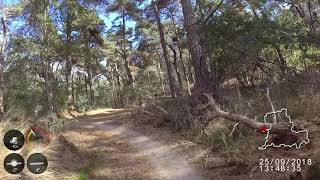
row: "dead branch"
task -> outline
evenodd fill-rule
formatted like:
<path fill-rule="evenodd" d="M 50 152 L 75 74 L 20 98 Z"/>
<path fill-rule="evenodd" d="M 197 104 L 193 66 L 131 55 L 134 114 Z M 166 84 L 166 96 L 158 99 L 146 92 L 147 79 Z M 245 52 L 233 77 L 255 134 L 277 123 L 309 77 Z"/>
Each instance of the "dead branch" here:
<path fill-rule="evenodd" d="M 207 154 L 206 157 L 205 161 L 205 165 L 204 165 L 207 169 L 208 158 L 210 153 L 213 149 L 213 147 L 210 147 L 210 149 Z"/>
<path fill-rule="evenodd" d="M 205 107 L 209 106 L 213 107 L 214 111 L 212 116 L 213 118 L 218 116 L 228 120 L 243 124 L 249 128 L 252 129 L 257 132 L 262 133 L 266 133 L 259 130 L 263 127 L 265 127 L 268 129 L 270 129 L 269 133 L 271 134 L 275 134 L 284 135 L 288 134 L 291 132 L 289 127 L 287 126 L 283 126 L 278 124 L 264 123 L 259 122 L 251 118 L 242 115 L 224 111 L 220 109 L 220 108 L 214 100 L 209 94 L 205 93 L 201 94 L 206 97 L 208 99 L 208 103 Z"/>
<path fill-rule="evenodd" d="M 266 89 L 266 95 L 271 107 L 272 111 L 273 112 L 275 112 L 274 106 L 271 100 L 270 96 L 270 92 L 268 86 Z M 277 114 L 273 113 L 272 118 L 273 118 L 273 123 L 275 123 L 276 125 L 277 121 L 276 115 Z"/>
<path fill-rule="evenodd" d="M 233 134 L 235 130 L 239 124 L 239 122 L 237 122 L 233 127 L 232 131 L 230 132 L 229 136 L 230 138 Z"/>
<path fill-rule="evenodd" d="M 139 110 L 139 111 L 149 115 L 159 117 L 163 117 L 161 115 L 154 113 L 144 110 Z"/>
<path fill-rule="evenodd" d="M 151 105 L 152 105 L 162 112 L 164 114 L 167 116 L 168 116 L 168 112 L 161 107 L 155 104 L 151 103 Z"/>

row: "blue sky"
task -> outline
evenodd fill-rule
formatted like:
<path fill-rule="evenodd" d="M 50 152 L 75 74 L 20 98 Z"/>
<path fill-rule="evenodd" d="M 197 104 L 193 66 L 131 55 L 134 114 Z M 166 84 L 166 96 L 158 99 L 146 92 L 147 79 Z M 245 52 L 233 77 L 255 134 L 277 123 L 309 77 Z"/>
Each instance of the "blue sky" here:
<path fill-rule="evenodd" d="M 111 13 L 107 15 L 103 12 L 97 8 L 98 16 L 103 20 L 106 25 L 107 29 L 110 29 L 112 26 L 112 21 L 117 17 L 117 13 Z M 20 2 L 18 1 L 20 0 L 0 0 L 0 2 L 3 1 L 4 3 L 4 5 L 14 5 Z M 151 0 L 145 0 L 140 6 L 140 8 L 144 8 L 146 6 L 151 3 Z M 133 27 L 137 24 L 136 23 L 132 21 L 127 23 L 128 27 Z M 14 23 L 14 26 L 18 25 L 22 25 L 22 23 Z"/>
<path fill-rule="evenodd" d="M 111 27 L 112 29 L 112 22 L 117 18 L 118 14 L 116 13 L 112 13 L 106 14 L 105 9 L 105 7 L 96 7 L 96 10 L 99 17 L 100 18 L 103 20 L 106 26 L 106 30 L 110 30 Z M 11 25 L 9 25 L 10 32 L 14 32 L 25 24 L 24 23 L 22 20 L 16 19 L 18 20 L 13 21 Z M 5 3 L 3 4 L 8 6 L 17 4 L 21 1 L 19 0 L 0 0 L 0 5 L 2 1 L 3 2 Z M 136 26 L 136 22 L 132 21 L 127 21 L 127 28 L 133 28 Z M 143 8 L 151 3 L 151 0 L 146 0 L 138 7 L 142 9 Z M 137 42 L 134 42 L 133 46 L 135 47 L 137 44 Z M 118 23 L 117 21 L 116 23 Z"/>
<path fill-rule="evenodd" d="M 4 3 L 5 5 L 13 5 L 19 2 L 19 0 L 4 0 Z M 0 0 L 1 1 L 1 0 Z M 3 0 L 2 1 L 3 1 Z"/>

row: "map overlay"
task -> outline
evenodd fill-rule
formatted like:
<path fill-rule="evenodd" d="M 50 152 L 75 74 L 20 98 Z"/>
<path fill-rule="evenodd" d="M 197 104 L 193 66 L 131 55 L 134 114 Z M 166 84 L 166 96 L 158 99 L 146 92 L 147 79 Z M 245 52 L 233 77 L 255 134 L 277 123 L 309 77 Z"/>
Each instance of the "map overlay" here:
<path fill-rule="evenodd" d="M 302 143 L 303 144 L 308 144 L 310 141 L 308 135 L 308 131 L 306 130 L 298 130 L 300 131 L 295 130 L 295 126 L 293 121 L 291 120 L 290 116 L 288 116 L 286 107 L 278 111 L 266 113 L 264 117 L 264 123 L 267 124 L 272 118 L 276 118 L 277 119 L 277 123 L 282 124 L 288 124 L 291 126 L 291 130 L 297 137 L 301 137 L 298 141 L 292 142 L 275 143 L 271 141 L 270 140 L 271 136 L 270 131 L 272 128 L 272 123 L 270 123 L 270 128 L 266 128 L 266 135 L 264 143 L 261 147 L 258 147 L 259 150 L 264 150 L 268 147 L 294 147 L 297 149 L 301 148 Z"/>

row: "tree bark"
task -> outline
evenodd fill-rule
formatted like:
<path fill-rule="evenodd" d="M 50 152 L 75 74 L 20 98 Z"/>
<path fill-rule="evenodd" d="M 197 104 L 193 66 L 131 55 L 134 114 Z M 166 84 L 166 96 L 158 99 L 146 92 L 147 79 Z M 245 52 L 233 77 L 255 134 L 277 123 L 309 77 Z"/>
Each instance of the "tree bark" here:
<path fill-rule="evenodd" d="M 278 59 L 277 57 L 279 67 L 283 75 L 284 75 L 286 74 L 287 66 L 286 62 L 282 53 L 279 47 L 275 47 L 276 52 Z"/>
<path fill-rule="evenodd" d="M 198 33 L 198 26 L 195 17 L 193 13 L 191 0 L 181 0 L 181 2 L 184 18 L 184 22 L 187 32 L 188 45 L 189 49 L 192 59 L 192 63 L 194 67 L 196 85 L 198 88 L 211 89 L 215 89 L 216 84 L 210 76 L 210 74 L 208 70 L 208 65 L 207 65 L 203 47 L 201 46 L 200 42 L 200 37 Z"/>
<path fill-rule="evenodd" d="M 50 59 L 47 58 L 47 49 L 48 45 L 47 38 L 47 12 L 48 14 L 47 10 L 45 10 L 44 15 L 44 30 L 42 38 L 42 40 L 44 43 L 45 48 L 44 51 L 41 51 L 41 57 L 43 60 L 43 64 L 42 62 L 44 72 L 45 74 L 45 87 L 47 95 L 48 105 L 48 112 L 49 114 L 53 113 L 54 109 L 53 102 L 52 103 L 53 95 L 50 78 L 49 73 L 50 71 L 51 73 L 51 68 L 50 63 L 51 63 Z"/>
<path fill-rule="evenodd" d="M 66 82 L 66 88 L 67 100 L 67 104 L 69 105 L 73 102 L 72 99 L 72 90 L 71 75 L 72 71 L 71 52 L 71 48 L 72 44 L 71 39 L 71 33 L 70 16 L 68 12 L 66 23 L 66 36 L 67 40 L 66 45 L 66 50 L 65 54 L 66 62 L 65 72 Z"/>
<path fill-rule="evenodd" d="M 1 19 L 1 23 L 3 31 L 2 34 L 2 39 L 0 59 L 0 120 L 2 120 L 4 115 L 4 66 L 5 52 L 7 44 L 6 45 L 7 37 L 7 27 L 5 21 L 5 12 L 3 12 L 3 16 Z"/>
<path fill-rule="evenodd" d="M 187 86 L 189 96 L 190 95 L 191 95 L 190 83 L 189 80 L 188 76 L 186 72 L 186 68 L 183 60 L 183 53 L 181 47 L 181 45 L 179 39 L 178 39 L 177 43 L 179 54 L 180 59 L 183 72 L 185 81 Z"/>
<path fill-rule="evenodd" d="M 115 64 L 114 70 L 116 77 L 118 88 L 118 89 L 117 93 L 119 98 L 119 102 L 120 106 L 123 106 L 123 101 L 124 103 L 123 99 L 123 95 L 121 91 L 122 87 L 121 88 L 120 74 L 118 68 L 117 62 L 113 63 Z"/>
<path fill-rule="evenodd" d="M 92 72 L 90 67 L 87 68 L 88 78 L 89 92 L 89 100 L 92 106 L 94 103 L 94 91 L 92 87 L 93 83 L 92 85 Z"/>
<path fill-rule="evenodd" d="M 187 62 L 188 67 L 188 71 L 190 78 L 189 78 L 192 83 L 195 83 L 195 80 L 192 69 L 192 64 L 191 66 L 192 60 L 190 52 L 188 58 L 188 64 Z"/>
<path fill-rule="evenodd" d="M 177 57 L 177 53 L 174 47 L 175 46 L 173 46 L 169 44 L 170 45 L 168 45 L 171 50 L 172 50 L 173 54 L 173 63 L 174 67 L 177 77 L 179 85 L 179 93 L 178 93 L 179 95 L 181 91 L 183 86 L 181 77 L 180 73 L 178 69 Z"/>
<path fill-rule="evenodd" d="M 74 80 L 74 74 L 72 74 L 71 77 L 71 81 L 72 95 L 72 104 L 74 104 L 75 100 L 76 96 L 75 98 L 75 93 Z"/>
<path fill-rule="evenodd" d="M 265 127 L 266 129 L 270 129 L 268 133 L 272 134 L 284 135 L 292 133 L 291 132 L 290 126 L 278 124 L 272 123 L 262 123 L 243 115 L 228 112 L 221 110 L 219 106 L 210 95 L 206 94 L 201 94 L 203 95 L 208 99 L 208 103 L 201 108 L 202 109 L 207 108 L 205 107 L 211 106 L 213 109 L 212 117 L 208 117 L 211 118 L 211 119 L 215 117 L 221 117 L 228 120 L 243 124 L 249 128 L 257 132 L 263 134 L 267 132 L 263 131 L 262 132 L 262 127 Z"/>
<path fill-rule="evenodd" d="M 88 79 L 87 75 L 84 76 L 85 84 L 85 90 L 87 99 L 89 100 L 89 96 L 88 85 Z"/>
<path fill-rule="evenodd" d="M 178 32 L 177 28 L 174 28 L 175 35 L 176 39 L 176 42 L 175 42 L 178 49 L 179 54 L 179 58 L 180 60 L 183 73 L 185 82 L 187 86 L 189 96 L 190 94 L 191 96 L 190 84 L 188 76 L 186 72 L 186 68 L 183 60 L 183 52 L 181 46 L 179 34 L 181 34 L 181 32 Z M 170 11 L 170 18 L 173 23 L 174 27 L 178 26 L 177 25 L 175 22 L 174 15 L 172 11 Z"/>
<path fill-rule="evenodd" d="M 167 46 L 166 45 L 164 33 L 160 18 L 160 13 L 158 8 L 155 2 L 153 0 L 152 3 L 154 13 L 157 23 L 160 39 L 163 52 L 164 60 L 165 58 L 165 63 L 167 68 L 167 72 L 169 83 L 171 95 L 174 99 L 176 97 L 177 93 L 176 94 L 175 80 L 173 76 L 170 62 L 168 56 Z"/>
<path fill-rule="evenodd" d="M 115 81 L 113 70 L 111 72 L 111 76 L 112 90 L 112 95 L 114 106 L 114 108 L 117 108 L 117 101 L 116 97 L 115 84 L 114 80 Z"/>
<path fill-rule="evenodd" d="M 47 96 L 48 106 L 48 112 L 49 114 L 53 113 L 54 109 L 52 99 L 53 99 L 53 95 L 51 85 L 50 77 L 49 76 L 50 66 L 50 62 L 49 60 L 45 60 L 48 61 L 43 63 L 43 67 L 45 74 L 45 87 Z"/>
<path fill-rule="evenodd" d="M 127 75 L 127 84 L 130 85 L 133 83 L 133 78 L 131 70 L 130 70 L 128 61 L 127 56 L 128 58 L 127 52 L 126 45 L 127 47 L 126 30 L 126 23 L 125 16 L 125 12 L 123 9 L 122 14 L 122 55 L 124 62 Z"/>
<path fill-rule="evenodd" d="M 161 91 L 162 95 L 165 95 L 165 90 L 163 81 L 161 73 L 161 65 L 160 60 L 161 62 L 161 58 L 160 54 L 158 54 L 158 58 L 159 58 L 157 63 L 157 67 L 159 79 L 161 88 Z"/>

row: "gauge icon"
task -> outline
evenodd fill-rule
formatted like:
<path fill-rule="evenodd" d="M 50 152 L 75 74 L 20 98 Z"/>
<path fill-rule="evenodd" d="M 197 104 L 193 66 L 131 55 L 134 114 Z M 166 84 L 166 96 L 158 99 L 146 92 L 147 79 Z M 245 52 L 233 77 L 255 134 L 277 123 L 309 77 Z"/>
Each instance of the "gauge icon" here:
<path fill-rule="evenodd" d="M 5 135 L 3 140 L 5 145 L 9 150 L 13 150 L 14 151 L 18 150 L 23 147 L 25 140 L 24 135 L 18 130 L 9 130 Z"/>
<path fill-rule="evenodd" d="M 12 153 L 5 157 L 4 162 L 4 167 L 7 172 L 11 174 L 17 174 L 21 172 L 24 168 L 25 164 L 23 157 L 21 155 L 14 153 Z"/>
<path fill-rule="evenodd" d="M 29 171 L 35 174 L 40 174 L 44 172 L 47 168 L 48 167 L 48 163 L 47 159 L 43 154 L 39 153 L 35 153 L 35 154 L 30 155 L 27 161 L 27 167 Z"/>
<path fill-rule="evenodd" d="M 35 126 L 30 128 L 26 131 L 26 142 L 29 147 L 47 147 L 50 142 L 50 140 L 49 133 L 45 130 L 41 128 Z"/>

